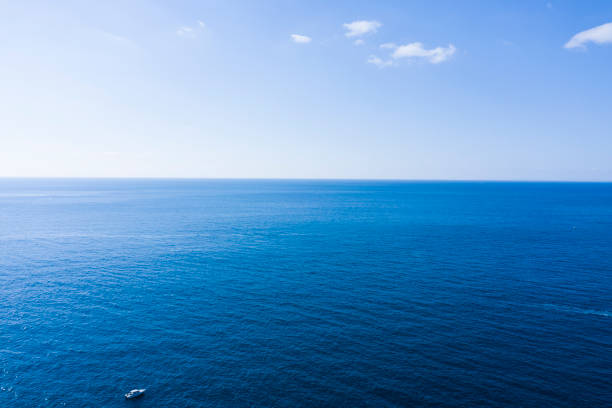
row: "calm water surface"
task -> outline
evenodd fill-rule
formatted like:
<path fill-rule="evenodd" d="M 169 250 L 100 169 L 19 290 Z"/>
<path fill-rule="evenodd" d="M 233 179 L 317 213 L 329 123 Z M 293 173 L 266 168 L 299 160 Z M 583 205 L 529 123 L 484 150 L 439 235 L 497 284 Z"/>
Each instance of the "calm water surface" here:
<path fill-rule="evenodd" d="M 47 180 L 0 180 L 0 407 L 411 407 L 612 407 L 612 184 L 564 183 L 460 183 L 323 181 Z M 122 394 L 133 388 L 148 388 L 146 395 L 138 401 L 125 401 Z"/>

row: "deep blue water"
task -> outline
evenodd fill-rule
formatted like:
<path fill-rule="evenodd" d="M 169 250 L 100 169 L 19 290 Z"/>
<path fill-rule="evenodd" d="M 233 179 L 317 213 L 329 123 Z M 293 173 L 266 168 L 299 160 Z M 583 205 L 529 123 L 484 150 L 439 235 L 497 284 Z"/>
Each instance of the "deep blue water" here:
<path fill-rule="evenodd" d="M 66 406 L 71 407 L 411 407 L 612 407 L 612 184 L 305 181 L 71 180 L 4 180 L 0 182 L 0 407 Z M 140 386 L 149 389 L 141 400 L 124 401 L 123 393 Z"/>

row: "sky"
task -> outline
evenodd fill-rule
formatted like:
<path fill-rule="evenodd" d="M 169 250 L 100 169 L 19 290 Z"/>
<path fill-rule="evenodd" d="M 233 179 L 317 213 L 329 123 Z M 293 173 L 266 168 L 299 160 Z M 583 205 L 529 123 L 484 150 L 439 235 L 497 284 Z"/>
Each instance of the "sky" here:
<path fill-rule="evenodd" d="M 612 1 L 467 0 L 377 1 L 280 0 L 124 1 L 22 1 L 0 0 L 0 177 L 181 177 L 214 178 L 298 178 L 612 181 Z"/>

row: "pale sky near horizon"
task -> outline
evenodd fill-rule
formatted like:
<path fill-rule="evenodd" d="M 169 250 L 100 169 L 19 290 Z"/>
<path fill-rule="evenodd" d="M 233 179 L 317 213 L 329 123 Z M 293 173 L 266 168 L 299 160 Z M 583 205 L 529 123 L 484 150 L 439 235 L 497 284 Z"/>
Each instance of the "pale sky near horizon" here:
<path fill-rule="evenodd" d="M 612 181 L 612 23 L 612 1 L 323 1 L 142 1 L 0 1 L 0 177 L 174 177 L 561 180 Z"/>

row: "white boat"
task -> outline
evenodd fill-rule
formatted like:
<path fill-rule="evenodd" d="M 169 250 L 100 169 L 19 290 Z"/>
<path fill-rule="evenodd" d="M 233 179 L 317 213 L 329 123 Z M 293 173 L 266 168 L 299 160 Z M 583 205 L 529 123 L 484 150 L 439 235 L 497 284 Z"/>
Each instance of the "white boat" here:
<path fill-rule="evenodd" d="M 127 399 L 131 399 L 139 397 L 145 393 L 146 389 L 134 389 L 125 394 L 125 398 Z"/>

